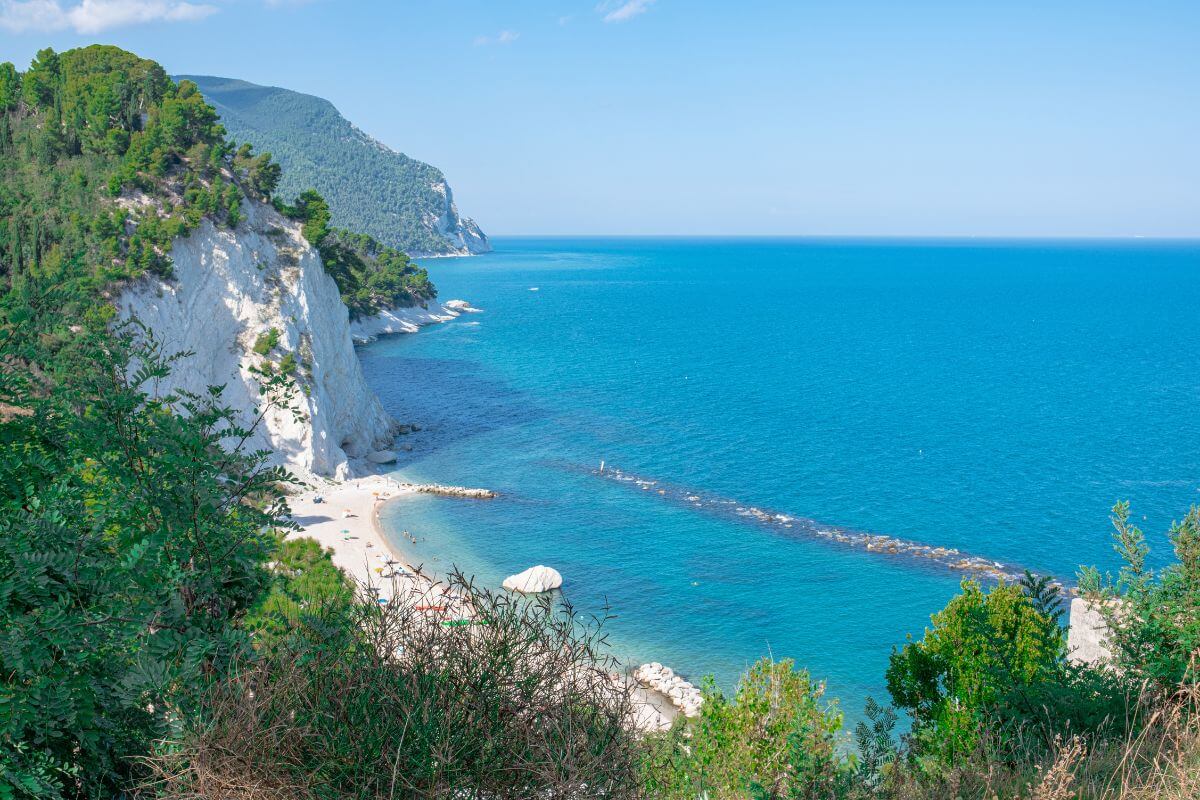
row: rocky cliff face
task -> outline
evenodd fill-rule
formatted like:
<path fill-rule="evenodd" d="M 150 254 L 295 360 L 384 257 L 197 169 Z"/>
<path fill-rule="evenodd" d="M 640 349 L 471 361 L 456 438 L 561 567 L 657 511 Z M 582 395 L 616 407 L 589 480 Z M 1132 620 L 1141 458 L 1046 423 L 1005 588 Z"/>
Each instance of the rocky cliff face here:
<path fill-rule="evenodd" d="M 444 198 L 441 213 L 430 220 L 431 227 L 453 247 L 453 254 L 460 255 L 480 254 L 490 252 L 492 248 L 486 237 L 473 219 L 461 217 L 453 200 L 452 192 L 445 180 L 433 183 L 434 192 Z"/>
<path fill-rule="evenodd" d="M 200 393 L 211 385 L 226 385 L 223 401 L 238 410 L 244 422 L 252 420 L 261 403 L 259 370 L 268 362 L 274 370 L 294 363 L 296 414 L 283 408 L 269 411 L 249 447 L 273 450 L 273 460 L 302 476 L 350 477 L 354 472 L 354 460 L 391 445 L 397 427 L 366 383 L 353 344 L 349 315 L 333 279 L 325 271 L 318 254 L 301 235 L 299 225 L 283 217 L 267 204 L 245 201 L 246 220 L 235 230 L 219 228 L 206 221 L 188 237 L 177 240 L 173 245 L 174 277 L 166 282 L 148 275 L 122 291 L 116 303 L 122 317 L 140 319 L 169 353 L 192 352 L 174 366 L 169 385 Z M 399 309 L 391 315 L 421 324 L 457 315 L 452 309 Z M 374 326 L 379 330 L 393 330 L 387 324 Z M 371 319 L 355 325 L 372 326 Z"/>

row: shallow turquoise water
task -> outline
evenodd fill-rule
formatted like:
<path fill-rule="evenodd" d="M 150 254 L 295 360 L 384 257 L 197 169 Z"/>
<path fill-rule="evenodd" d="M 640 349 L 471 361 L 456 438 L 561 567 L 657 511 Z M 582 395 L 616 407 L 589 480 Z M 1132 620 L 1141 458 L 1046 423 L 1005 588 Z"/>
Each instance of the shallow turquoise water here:
<path fill-rule="evenodd" d="M 566 596 L 584 611 L 610 610 L 613 645 L 630 659 L 663 661 L 692 676 L 711 674 L 726 687 L 760 654 L 791 657 L 823 678 L 853 716 L 868 693 L 882 698 L 887 655 L 955 593 L 961 576 L 943 565 L 852 548 L 812 536 L 812 526 L 886 534 L 1071 578 L 1081 563 L 1115 567 L 1106 514 L 1116 499 L 1129 499 L 1161 552 L 1168 523 L 1200 499 L 1200 244 L 679 239 L 510 239 L 487 257 L 427 262 L 443 298 L 468 298 L 486 312 L 373 344 L 361 351 L 367 377 L 395 417 L 421 425 L 397 470 L 407 479 L 494 487 L 503 497 L 487 502 L 426 498 L 387 507 L 384 524 L 423 540 L 396 543 L 437 572 L 454 562 L 489 585 L 532 564 L 547 563 L 564 573 Z M 789 518 L 768 524 L 736 512 L 752 505 Z M 649 489 L 612 478 L 614 468 L 657 483 Z"/>

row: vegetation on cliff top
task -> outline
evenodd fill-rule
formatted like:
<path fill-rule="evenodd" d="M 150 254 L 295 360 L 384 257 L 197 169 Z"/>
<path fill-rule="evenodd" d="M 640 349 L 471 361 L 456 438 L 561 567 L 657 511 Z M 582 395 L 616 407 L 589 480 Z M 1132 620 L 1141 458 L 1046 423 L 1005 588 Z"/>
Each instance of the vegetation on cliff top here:
<path fill-rule="evenodd" d="M 276 201 L 276 207 L 284 214 L 303 223 L 303 235 L 320 251 L 325 268 L 336 280 L 352 318 L 370 316 L 390 307 L 409 306 L 434 298 L 437 291 L 430 282 L 426 270 L 417 266 L 402 252 L 380 244 L 370 236 L 330 227 L 331 214 L 328 204 L 315 190 L 304 190 L 291 205 Z"/>
<path fill-rule="evenodd" d="M 158 64 L 110 46 L 94 46 L 59 54 L 43 49 L 23 75 L 10 64 L 0 65 L 0 231 L 5 303 L 23 305 L 49 337 L 69 340 L 62 330 L 72 325 L 106 323 L 110 310 L 96 299 L 105 288 L 148 271 L 169 278 L 171 241 L 195 228 L 206 217 L 221 225 L 238 226 L 246 194 L 269 200 L 281 174 L 271 157 L 228 142 L 214 111 L 189 81 L 175 85 Z M 327 268 L 354 314 L 373 313 L 390 305 L 418 303 L 436 294 L 425 271 L 401 255 L 367 238 L 339 232 L 323 245 L 324 233 L 313 240 L 328 259 Z M 304 207 L 323 210 L 308 227 L 319 228 L 329 221 L 328 207 L 318 195 L 308 192 Z M 35 300 L 53 288 L 57 304 L 41 307 Z M 151 199 L 140 203 L 137 192 Z"/>

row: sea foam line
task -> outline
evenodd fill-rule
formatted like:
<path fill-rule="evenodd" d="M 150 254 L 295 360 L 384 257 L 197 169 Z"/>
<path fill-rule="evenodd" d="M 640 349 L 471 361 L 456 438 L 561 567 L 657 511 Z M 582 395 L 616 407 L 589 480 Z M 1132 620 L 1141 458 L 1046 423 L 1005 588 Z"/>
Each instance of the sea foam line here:
<path fill-rule="evenodd" d="M 654 494 L 672 502 L 692 507 L 700 511 L 759 525 L 786 536 L 812 538 L 881 555 L 914 559 L 926 563 L 932 562 L 975 577 L 1013 582 L 1023 576 L 1024 570 L 1016 566 L 965 553 L 957 549 L 933 546 L 882 534 L 872 534 L 824 524 L 812 519 L 778 512 L 707 493 L 674 486 L 664 482 L 641 477 L 602 463 L 600 468 L 589 470 L 592 474 Z"/>

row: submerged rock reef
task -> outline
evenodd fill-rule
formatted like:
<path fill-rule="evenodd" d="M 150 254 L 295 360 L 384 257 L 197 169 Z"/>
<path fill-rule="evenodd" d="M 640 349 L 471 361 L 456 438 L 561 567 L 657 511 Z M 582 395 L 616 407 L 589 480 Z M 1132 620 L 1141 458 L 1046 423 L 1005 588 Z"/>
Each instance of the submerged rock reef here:
<path fill-rule="evenodd" d="M 592 474 L 657 495 L 668 501 L 686 505 L 710 514 L 750 521 L 782 535 L 811 538 L 883 555 L 909 558 L 925 563 L 936 564 L 983 579 L 1014 581 L 1022 576 L 1023 570 L 1017 566 L 965 553 L 957 549 L 934 546 L 886 535 L 861 532 L 821 523 L 815 520 L 742 503 L 736 500 L 674 486 L 663 482 L 634 475 L 615 467 L 603 465 Z"/>

